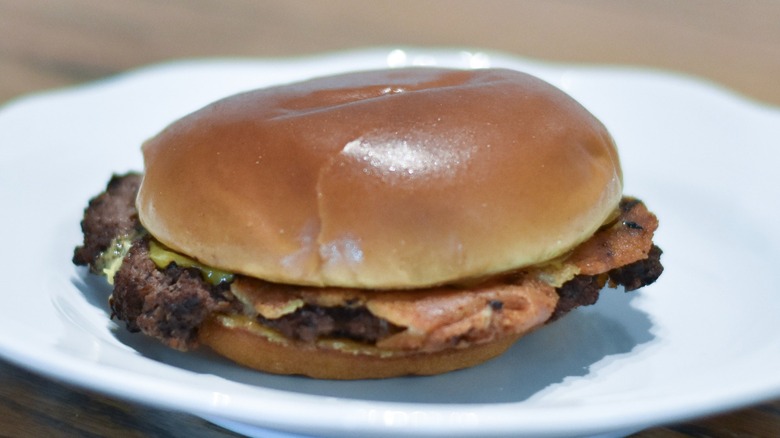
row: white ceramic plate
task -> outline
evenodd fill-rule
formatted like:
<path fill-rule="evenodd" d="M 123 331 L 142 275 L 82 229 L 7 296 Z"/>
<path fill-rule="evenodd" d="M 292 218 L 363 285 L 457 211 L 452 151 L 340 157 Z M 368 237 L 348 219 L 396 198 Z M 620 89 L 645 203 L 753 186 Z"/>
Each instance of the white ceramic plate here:
<path fill-rule="evenodd" d="M 325 436 L 407 435 L 474 436 L 575 436 L 620 433 L 728 409 L 780 396 L 780 279 L 775 265 L 780 261 L 780 232 L 778 212 L 780 111 L 752 103 L 715 86 L 679 76 L 631 69 L 550 65 L 494 54 L 463 51 L 389 50 L 379 49 L 292 60 L 199 60 L 158 65 L 90 85 L 23 98 L 0 110 L 0 265 L 6 270 L 0 292 L 0 353 L 8 360 L 49 376 L 126 399 L 200 415 L 252 435 L 265 430 Z M 474 369 L 433 377 L 350 382 L 332 382 L 252 373 L 205 352 L 180 355 L 110 322 L 106 304 L 109 288 L 70 263 L 72 248 L 80 242 L 79 221 L 87 199 L 101 190 L 111 173 L 141 168 L 139 144 L 174 119 L 217 98 L 246 89 L 334 72 L 410 64 L 431 64 L 461 67 L 503 66 L 531 72 L 568 91 L 601 118 L 614 134 L 622 152 L 627 192 L 642 197 L 662 220 L 657 242 L 663 247 L 666 271 L 658 283 L 632 294 L 607 290 L 597 306 L 580 309 L 563 320 L 524 339 L 501 358 Z"/>

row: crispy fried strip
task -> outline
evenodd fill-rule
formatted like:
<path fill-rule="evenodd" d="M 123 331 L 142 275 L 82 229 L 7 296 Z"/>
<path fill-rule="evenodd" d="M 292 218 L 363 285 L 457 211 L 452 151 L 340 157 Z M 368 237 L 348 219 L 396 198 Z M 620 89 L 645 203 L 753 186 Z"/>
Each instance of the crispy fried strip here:
<path fill-rule="evenodd" d="M 555 309 L 557 298 L 554 288 L 537 279 L 530 279 L 514 284 L 495 281 L 467 290 L 446 286 L 418 290 L 392 291 L 371 291 L 339 288 L 313 289 L 273 284 L 255 279 L 242 277 L 235 280 L 231 289 L 233 294 L 265 318 L 280 317 L 286 313 L 292 313 L 305 304 L 328 307 L 338 306 L 364 307 L 377 317 L 406 330 L 378 341 L 377 347 L 392 350 L 416 350 L 430 352 L 452 347 L 465 346 L 485 342 L 511 334 L 524 333 L 546 321 Z"/>
<path fill-rule="evenodd" d="M 306 305 L 326 307 L 364 307 L 375 316 L 404 329 L 377 342 L 377 347 L 390 350 L 414 350 L 431 352 L 489 342 L 505 336 L 523 334 L 541 325 L 550 318 L 559 300 L 554 288 L 578 275 L 598 275 L 646 258 L 652 247 L 652 236 L 658 225 L 656 217 L 640 202 L 627 197 L 620 203 L 620 214 L 615 221 L 602 229 L 566 257 L 544 267 L 511 273 L 479 283 L 468 288 L 445 285 L 418 290 L 384 291 L 335 288 L 312 288 L 273 284 L 261 280 L 238 277 L 230 289 L 250 310 L 267 319 L 276 319 L 292 313 Z"/>
<path fill-rule="evenodd" d="M 597 275 L 632 263 L 646 258 L 653 244 L 652 240 L 654 233 L 658 227 L 658 221 L 655 215 L 649 211 L 641 201 L 633 198 L 624 198 L 619 205 L 620 215 L 610 226 L 603 228 L 591 238 L 576 248 L 564 262 L 578 267 L 580 275 Z"/>

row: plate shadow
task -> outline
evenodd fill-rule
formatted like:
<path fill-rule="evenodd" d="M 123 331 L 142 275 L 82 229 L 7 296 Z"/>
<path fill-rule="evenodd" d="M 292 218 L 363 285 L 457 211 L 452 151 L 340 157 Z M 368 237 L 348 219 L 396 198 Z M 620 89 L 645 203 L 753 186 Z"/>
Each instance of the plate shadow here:
<path fill-rule="evenodd" d="M 591 366 L 609 357 L 628 357 L 638 346 L 653 341 L 652 322 L 647 314 L 631 305 L 637 292 L 625 294 L 621 289 L 603 291 L 597 305 L 578 309 L 556 322 L 524 337 L 503 355 L 477 367 L 436 376 L 395 378 L 382 380 L 338 381 L 317 380 L 294 376 L 279 376 L 252 371 L 235 364 L 205 349 L 184 353 L 167 348 L 158 342 L 140 334 L 127 332 L 120 322 L 112 333 L 118 341 L 135 350 L 148 359 L 195 373 L 220 377 L 237 383 L 302 394 L 386 402 L 462 404 L 475 403 L 503 403 L 524 401 L 546 388 L 573 377 L 587 377 Z M 105 310 L 107 319 L 110 314 L 107 301 L 111 289 L 102 278 L 81 271 L 71 280 L 90 304 Z"/>

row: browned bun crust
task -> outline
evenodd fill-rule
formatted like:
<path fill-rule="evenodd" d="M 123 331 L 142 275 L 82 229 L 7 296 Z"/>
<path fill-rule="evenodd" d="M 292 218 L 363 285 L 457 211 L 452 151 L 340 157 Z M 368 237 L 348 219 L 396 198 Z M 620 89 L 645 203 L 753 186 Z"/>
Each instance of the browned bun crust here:
<path fill-rule="evenodd" d="M 280 283 L 384 289 L 421 287 L 487 275 L 541 262 L 563 254 L 592 235 L 614 211 L 622 194 L 622 177 L 615 146 L 604 126 L 578 103 L 558 89 L 529 75 L 509 70 L 453 70 L 420 68 L 354 73 L 244 93 L 221 100 L 175 122 L 143 146 L 146 170 L 137 205 L 142 223 L 150 233 L 169 247 L 214 267 Z"/>
<path fill-rule="evenodd" d="M 258 333 L 244 324 L 231 324 L 229 318 L 219 316 L 206 321 L 199 330 L 199 341 L 221 355 L 249 368 L 276 374 L 301 375 L 322 379 L 346 380 L 384 378 L 411 375 L 433 375 L 475 366 L 504 353 L 521 335 L 499 339 L 490 343 L 473 345 L 466 348 L 450 349 L 433 353 L 411 353 L 380 351 L 349 351 L 282 339 L 275 339 Z"/>

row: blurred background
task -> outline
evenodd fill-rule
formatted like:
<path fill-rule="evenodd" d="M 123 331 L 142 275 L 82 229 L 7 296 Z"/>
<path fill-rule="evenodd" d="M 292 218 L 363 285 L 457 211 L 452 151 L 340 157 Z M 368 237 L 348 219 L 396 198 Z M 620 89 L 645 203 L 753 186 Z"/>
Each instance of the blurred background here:
<path fill-rule="evenodd" d="M 85 0 L 0 0 L 0 101 L 35 90 L 92 80 L 139 66 L 175 58 L 227 56 L 283 57 L 371 46 L 452 46 L 494 50 L 546 60 L 579 63 L 624 64 L 678 71 L 710 79 L 759 100 L 780 104 L 780 2 L 773 0 L 646 0 L 642 1 L 598 0 L 492 0 L 482 1 L 446 0 L 419 1 L 405 0 L 258 1 L 244 0 L 145 0 L 123 1 Z"/>

